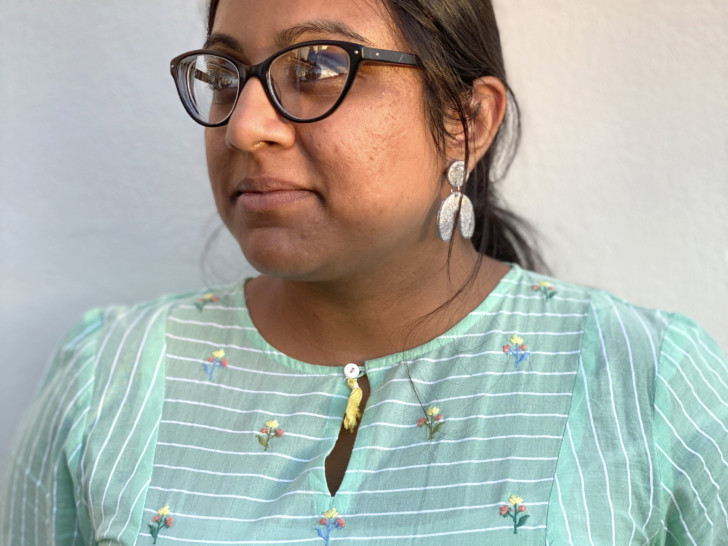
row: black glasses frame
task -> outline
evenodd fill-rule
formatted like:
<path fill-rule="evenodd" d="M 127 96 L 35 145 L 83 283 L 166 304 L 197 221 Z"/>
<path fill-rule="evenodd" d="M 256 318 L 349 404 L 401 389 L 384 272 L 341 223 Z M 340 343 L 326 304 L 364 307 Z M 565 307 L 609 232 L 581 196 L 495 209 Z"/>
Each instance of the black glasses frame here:
<path fill-rule="evenodd" d="M 217 127 L 226 125 L 233 113 L 245 84 L 251 77 L 257 78 L 262 84 L 267 97 L 277 112 L 286 119 L 299 123 L 309 123 L 321 120 L 333 113 L 344 100 L 356 76 L 359 66 L 363 62 L 371 62 L 420 67 L 419 59 L 414 54 L 390 50 L 372 48 L 351 42 L 331 40 L 319 40 L 293 44 L 275 53 L 260 63 L 253 65 L 246 65 L 233 56 L 214 50 L 202 49 L 186 52 L 172 59 L 170 69 L 180 98 L 188 114 L 198 123 L 207 127 Z M 323 114 L 311 119 L 304 119 L 291 115 L 285 110 L 273 91 L 270 76 L 270 66 L 278 57 L 292 50 L 307 46 L 334 45 L 346 51 L 349 57 L 349 73 L 340 96 L 331 108 Z M 225 119 L 217 123 L 204 122 L 196 117 L 191 107 L 191 100 L 187 92 L 186 75 L 177 69 L 184 59 L 202 54 L 219 57 L 234 65 L 238 73 L 238 88 L 236 97 L 230 112 Z"/>

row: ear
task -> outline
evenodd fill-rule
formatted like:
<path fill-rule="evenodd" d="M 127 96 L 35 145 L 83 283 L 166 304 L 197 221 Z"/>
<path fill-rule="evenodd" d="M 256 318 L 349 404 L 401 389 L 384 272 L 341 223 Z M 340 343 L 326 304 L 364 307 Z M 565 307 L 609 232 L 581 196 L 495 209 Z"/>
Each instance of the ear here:
<path fill-rule="evenodd" d="M 507 100 L 507 92 L 504 83 L 499 79 L 493 76 L 487 76 L 474 80 L 472 89 L 471 110 L 473 116 L 470 121 L 469 130 L 469 139 L 470 157 L 468 166 L 470 170 L 484 155 L 492 143 L 505 116 Z M 448 150 L 448 156 L 454 158 L 463 158 L 465 153 L 464 138 L 462 127 L 455 133 L 459 136 L 452 140 Z"/>

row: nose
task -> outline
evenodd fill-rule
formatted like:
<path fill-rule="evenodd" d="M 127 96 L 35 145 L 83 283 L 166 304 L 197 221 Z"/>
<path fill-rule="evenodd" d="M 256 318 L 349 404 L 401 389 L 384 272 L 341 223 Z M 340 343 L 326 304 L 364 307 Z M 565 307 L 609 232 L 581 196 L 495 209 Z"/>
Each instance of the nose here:
<path fill-rule="evenodd" d="M 246 152 L 250 152 L 260 147 L 261 143 L 273 146 L 288 147 L 295 142 L 295 132 L 293 124 L 278 114 L 268 98 L 261 82 L 258 78 L 253 77 L 246 82 L 242 89 L 234 110 L 227 124 L 226 140 L 227 146 Z"/>

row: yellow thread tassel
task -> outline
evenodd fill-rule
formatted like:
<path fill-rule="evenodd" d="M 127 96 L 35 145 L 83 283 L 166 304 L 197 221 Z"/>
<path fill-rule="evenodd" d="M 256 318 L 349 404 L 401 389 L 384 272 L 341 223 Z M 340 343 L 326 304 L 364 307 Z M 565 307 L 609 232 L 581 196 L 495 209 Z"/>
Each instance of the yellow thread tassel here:
<path fill-rule="evenodd" d="M 347 384 L 351 391 L 347 404 L 343 424 L 345 429 L 353 432 L 361 415 L 359 409 L 363 394 L 361 389 L 358 385 L 357 379 L 352 378 L 348 378 Z"/>

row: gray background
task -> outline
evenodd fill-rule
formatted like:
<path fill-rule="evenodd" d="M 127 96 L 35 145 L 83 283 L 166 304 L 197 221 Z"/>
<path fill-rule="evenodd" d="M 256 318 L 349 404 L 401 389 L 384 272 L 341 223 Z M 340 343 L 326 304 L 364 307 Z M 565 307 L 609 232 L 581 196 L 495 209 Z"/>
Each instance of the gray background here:
<path fill-rule="evenodd" d="M 84 309 L 115 303 L 128 303 L 237 278 L 248 271 L 235 244 L 224 234 L 203 260 L 205 243 L 218 224 L 206 179 L 201 129 L 188 119 L 179 102 L 167 69 L 170 58 L 203 42 L 203 0 L 105 1 L 0 0 L 0 335 L 5 348 L 0 389 L 0 465 L 23 409 L 28 405 L 55 345 Z M 723 0 L 569 0 L 496 0 L 510 76 L 523 110 L 524 137 L 521 150 L 502 191 L 508 203 L 540 229 L 545 254 L 555 274 L 563 279 L 605 288 L 639 304 L 683 312 L 700 321 L 725 349 L 728 345 L 728 277 L 728 3 Z"/>

